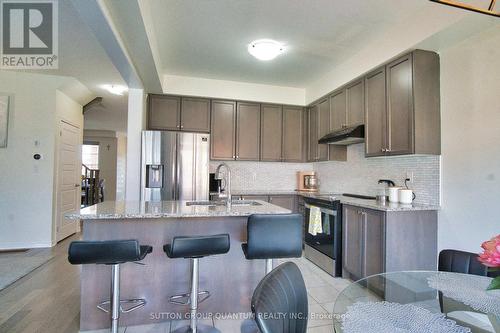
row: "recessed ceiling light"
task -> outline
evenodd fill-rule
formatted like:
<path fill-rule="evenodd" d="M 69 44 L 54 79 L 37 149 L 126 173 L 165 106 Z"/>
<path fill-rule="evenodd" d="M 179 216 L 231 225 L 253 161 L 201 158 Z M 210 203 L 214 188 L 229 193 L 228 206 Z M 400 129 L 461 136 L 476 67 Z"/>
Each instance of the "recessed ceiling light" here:
<path fill-rule="evenodd" d="M 111 93 L 117 95 L 123 95 L 124 93 L 124 92 L 128 91 L 128 87 L 120 85 L 116 85 L 104 84 L 106 85 L 102 85 L 102 87 Z"/>
<path fill-rule="evenodd" d="M 260 60 L 265 61 L 271 60 L 275 58 L 280 54 L 284 52 L 284 46 L 280 43 L 276 41 L 269 39 L 259 39 L 261 40 L 256 40 L 252 42 L 248 45 L 248 52 L 256 58 Z"/>

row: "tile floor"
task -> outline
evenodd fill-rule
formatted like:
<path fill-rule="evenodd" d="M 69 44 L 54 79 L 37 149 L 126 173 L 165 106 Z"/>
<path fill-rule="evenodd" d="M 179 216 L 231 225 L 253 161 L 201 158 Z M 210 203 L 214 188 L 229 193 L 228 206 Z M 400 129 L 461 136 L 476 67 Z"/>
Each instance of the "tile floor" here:
<path fill-rule="evenodd" d="M 333 278 L 305 258 L 299 258 L 290 260 L 280 260 L 275 264 L 280 264 L 286 261 L 292 261 L 296 263 L 301 270 L 306 286 L 308 292 L 309 308 L 308 333 L 333 333 L 333 318 L 332 314 L 335 301 L 338 295 L 351 281 L 340 278 Z M 169 333 L 186 323 L 179 321 L 173 321 L 157 324 L 123 327 L 120 332 L 125 333 Z M 242 320 L 227 320 L 206 320 L 202 321 L 203 324 L 212 325 L 219 329 L 222 333 L 238 333 L 242 324 Z M 85 333 L 101 333 L 108 332 L 108 330 L 100 330 L 96 331 L 85 331 Z"/>

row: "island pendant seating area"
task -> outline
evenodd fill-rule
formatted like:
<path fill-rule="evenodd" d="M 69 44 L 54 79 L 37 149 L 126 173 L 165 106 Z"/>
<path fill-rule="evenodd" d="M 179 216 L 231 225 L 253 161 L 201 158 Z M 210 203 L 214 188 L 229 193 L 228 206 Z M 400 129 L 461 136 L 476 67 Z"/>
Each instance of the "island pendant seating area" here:
<path fill-rule="evenodd" d="M 118 206 L 105 203 L 84 209 L 78 214 L 67 215 L 71 218 L 81 218 L 83 227 L 83 240 L 137 239 L 140 244 L 150 244 L 154 250 L 141 262 L 146 265 L 124 264 L 121 268 L 121 298 L 143 298 L 147 300 L 146 306 L 120 317 L 120 326 L 130 326 L 148 324 L 185 318 L 185 314 L 189 312 L 189 306 L 180 306 L 169 302 L 169 296 L 183 294 L 191 288 L 191 268 L 189 259 L 169 259 L 161 249 L 165 244 L 169 244 L 175 236 L 189 236 L 223 234 L 230 234 L 230 251 L 222 256 L 209 256 L 200 261 L 199 272 L 199 282 L 200 290 L 209 290 L 212 296 L 198 306 L 198 312 L 201 316 L 216 313 L 250 313 L 251 297 L 256 286 L 265 275 L 266 260 L 246 260 L 241 245 L 247 241 L 247 221 L 249 216 L 255 214 L 290 214 L 289 210 L 258 200 L 259 205 L 242 207 L 234 206 L 230 208 L 225 206 L 207 207 L 187 207 L 186 202 L 123 202 Z M 83 265 L 81 276 L 81 302 L 80 327 L 81 331 L 109 328 L 109 315 L 97 309 L 96 305 L 109 297 L 109 283 L 102 282 L 109 280 L 109 268 L 102 265 Z"/>

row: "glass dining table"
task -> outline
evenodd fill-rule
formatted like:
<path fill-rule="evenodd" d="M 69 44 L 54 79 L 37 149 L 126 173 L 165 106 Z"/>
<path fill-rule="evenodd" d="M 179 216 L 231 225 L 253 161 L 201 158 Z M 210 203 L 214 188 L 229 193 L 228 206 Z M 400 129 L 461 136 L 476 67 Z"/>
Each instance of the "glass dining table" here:
<path fill-rule="evenodd" d="M 352 283 L 340 293 L 334 305 L 333 317 L 335 333 L 401 333 L 405 332 L 418 333 L 428 332 L 437 333 L 445 332 L 462 333 L 468 332 L 477 333 L 500 333 L 500 290 L 485 291 L 492 278 L 473 275 L 446 272 L 426 271 L 404 271 L 379 274 Z"/>

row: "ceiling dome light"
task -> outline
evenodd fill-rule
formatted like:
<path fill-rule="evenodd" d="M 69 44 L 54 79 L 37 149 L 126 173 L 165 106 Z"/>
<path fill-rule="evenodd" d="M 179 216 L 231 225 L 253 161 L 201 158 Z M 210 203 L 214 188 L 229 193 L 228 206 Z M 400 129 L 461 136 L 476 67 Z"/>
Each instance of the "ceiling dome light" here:
<path fill-rule="evenodd" d="M 256 40 L 252 42 L 248 45 L 248 51 L 251 55 L 260 60 L 265 61 L 271 60 L 275 58 L 280 54 L 284 52 L 284 46 L 280 43 L 276 41 L 268 39 L 259 39 L 261 40 Z"/>
<path fill-rule="evenodd" d="M 108 91 L 113 94 L 118 95 L 123 95 L 124 93 L 124 92 L 128 91 L 128 87 L 120 85 L 116 85 L 104 84 L 106 85 L 102 85 L 102 88 Z"/>

